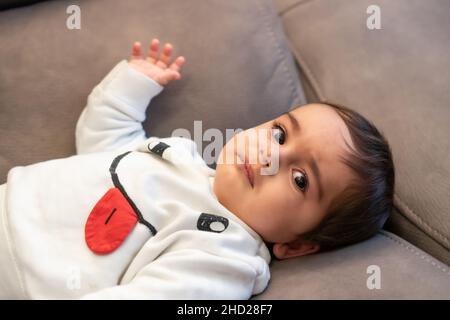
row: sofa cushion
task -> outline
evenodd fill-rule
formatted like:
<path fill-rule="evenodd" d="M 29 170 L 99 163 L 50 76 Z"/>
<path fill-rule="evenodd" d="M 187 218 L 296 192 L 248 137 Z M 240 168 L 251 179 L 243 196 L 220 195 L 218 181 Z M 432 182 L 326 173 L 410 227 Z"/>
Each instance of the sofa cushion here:
<path fill-rule="evenodd" d="M 147 47 L 152 37 L 157 37 L 163 42 L 171 42 L 174 46 L 174 54 L 187 57 L 181 80 L 173 83 L 151 102 L 145 127 L 149 135 L 169 136 L 175 128 L 186 128 L 193 134 L 195 120 L 202 120 L 202 133 L 209 128 L 232 129 L 251 127 L 275 117 L 291 107 L 305 102 L 292 57 L 287 47 L 279 19 L 270 0 L 226 1 L 214 0 L 208 1 L 196 0 L 186 1 L 140 0 L 129 2 L 114 0 L 96 0 L 92 1 L 78 1 L 81 13 L 81 29 L 66 29 L 67 9 L 72 1 L 50 1 L 0 12 L 0 28 L 2 43 L 0 47 L 0 97 L 2 104 L 0 111 L 0 183 L 5 183 L 7 171 L 14 166 L 29 164 L 50 159 L 69 156 L 75 153 L 74 134 L 76 122 L 91 90 L 119 60 L 128 57 L 132 41 L 139 40 Z"/>
<path fill-rule="evenodd" d="M 367 9 L 374 2 L 369 0 L 353 2 L 274 0 L 283 23 L 289 43 L 302 70 L 320 100 L 326 100 L 345 105 L 360 112 L 375 122 L 390 142 L 393 152 L 396 169 L 396 183 L 395 206 L 400 216 L 393 215 L 387 226 L 427 252 L 439 253 L 436 257 L 450 265 L 450 157 L 450 107 L 449 74 L 450 62 L 450 21 L 448 15 L 450 11 L 450 2 L 436 0 L 424 1 L 420 0 L 376 1 L 381 11 L 381 29 L 370 30 L 366 27 Z M 411 231 L 411 224 L 415 226 L 416 232 Z"/>
<path fill-rule="evenodd" d="M 364 242 L 329 252 L 280 261 L 275 261 L 271 266 L 271 272 L 272 278 L 266 291 L 252 299 L 450 299 L 450 268 L 408 242 L 387 231 L 381 231 L 378 235 Z"/>

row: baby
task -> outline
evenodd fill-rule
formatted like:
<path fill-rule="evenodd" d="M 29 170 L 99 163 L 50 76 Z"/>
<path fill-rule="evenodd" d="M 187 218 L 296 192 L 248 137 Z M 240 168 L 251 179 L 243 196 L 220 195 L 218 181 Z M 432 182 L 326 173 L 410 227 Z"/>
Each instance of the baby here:
<path fill-rule="evenodd" d="M 219 156 L 216 170 L 209 168 L 198 152 L 193 141 L 182 137 L 146 137 L 142 126 L 148 104 L 169 82 L 181 79 L 181 69 L 186 60 L 181 56 L 172 61 L 172 45 L 166 44 L 160 52 L 158 39 L 153 39 L 147 55 L 143 55 L 140 42 L 134 43 L 130 60 L 122 61 L 94 88 L 78 121 L 76 131 L 77 155 L 10 169 L 6 183 L 0 187 L 0 297 L 19 299 L 246 299 L 265 290 L 270 280 L 269 264 L 272 258 L 281 259 L 297 257 L 358 242 L 373 236 L 384 224 L 392 208 L 394 181 L 394 166 L 388 144 L 376 128 L 358 113 L 331 103 L 311 104 L 293 109 L 277 118 L 237 134 L 227 142 Z"/>

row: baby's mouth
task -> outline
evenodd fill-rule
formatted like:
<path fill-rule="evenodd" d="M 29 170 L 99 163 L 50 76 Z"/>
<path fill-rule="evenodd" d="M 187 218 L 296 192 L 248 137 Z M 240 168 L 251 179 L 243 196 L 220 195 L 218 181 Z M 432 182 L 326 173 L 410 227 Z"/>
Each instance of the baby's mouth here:
<path fill-rule="evenodd" d="M 241 157 L 239 154 L 238 157 L 245 163 L 241 164 L 238 164 L 239 168 L 241 169 L 243 173 L 246 177 L 250 184 L 253 189 L 254 185 L 254 174 L 252 166 L 249 164 L 248 159 L 247 157 Z"/>
<path fill-rule="evenodd" d="M 245 169 L 247 174 L 248 179 L 253 189 L 254 185 L 254 180 L 253 169 L 251 165 L 247 161 L 244 164 Z"/>

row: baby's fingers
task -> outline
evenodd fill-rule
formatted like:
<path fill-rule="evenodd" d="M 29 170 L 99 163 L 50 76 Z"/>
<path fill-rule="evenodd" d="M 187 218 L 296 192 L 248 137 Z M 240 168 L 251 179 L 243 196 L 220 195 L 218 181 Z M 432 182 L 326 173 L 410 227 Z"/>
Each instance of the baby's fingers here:
<path fill-rule="evenodd" d="M 171 69 L 166 69 L 164 72 L 164 76 L 167 82 L 168 81 L 177 80 L 181 79 L 181 76 L 179 72 Z"/>
<path fill-rule="evenodd" d="M 160 59 L 157 64 L 159 64 L 160 67 L 165 68 L 169 65 L 170 59 L 171 54 L 173 49 L 172 45 L 170 43 L 166 43 L 161 54 Z"/>
<path fill-rule="evenodd" d="M 179 56 L 170 66 L 169 68 L 175 71 L 179 71 L 185 62 L 185 58 L 183 56 Z"/>
<path fill-rule="evenodd" d="M 151 42 L 148 53 L 148 58 L 149 58 L 151 63 L 156 63 L 157 59 L 158 61 L 159 44 L 159 40 L 155 38 L 151 40 Z"/>
<path fill-rule="evenodd" d="M 141 43 L 139 42 L 134 42 L 132 49 L 131 58 L 132 59 L 142 59 L 142 54 Z"/>

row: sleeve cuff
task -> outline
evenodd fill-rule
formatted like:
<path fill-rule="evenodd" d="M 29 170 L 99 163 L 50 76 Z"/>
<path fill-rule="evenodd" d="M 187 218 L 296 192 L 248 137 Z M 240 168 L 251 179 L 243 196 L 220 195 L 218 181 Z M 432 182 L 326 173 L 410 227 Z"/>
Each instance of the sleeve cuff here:
<path fill-rule="evenodd" d="M 123 60 L 117 64 L 111 72 L 111 78 L 105 85 L 104 90 L 113 96 L 121 100 L 129 106 L 135 108 L 145 111 L 151 99 L 160 93 L 165 88 L 155 81 L 131 67 L 126 60 Z"/>

